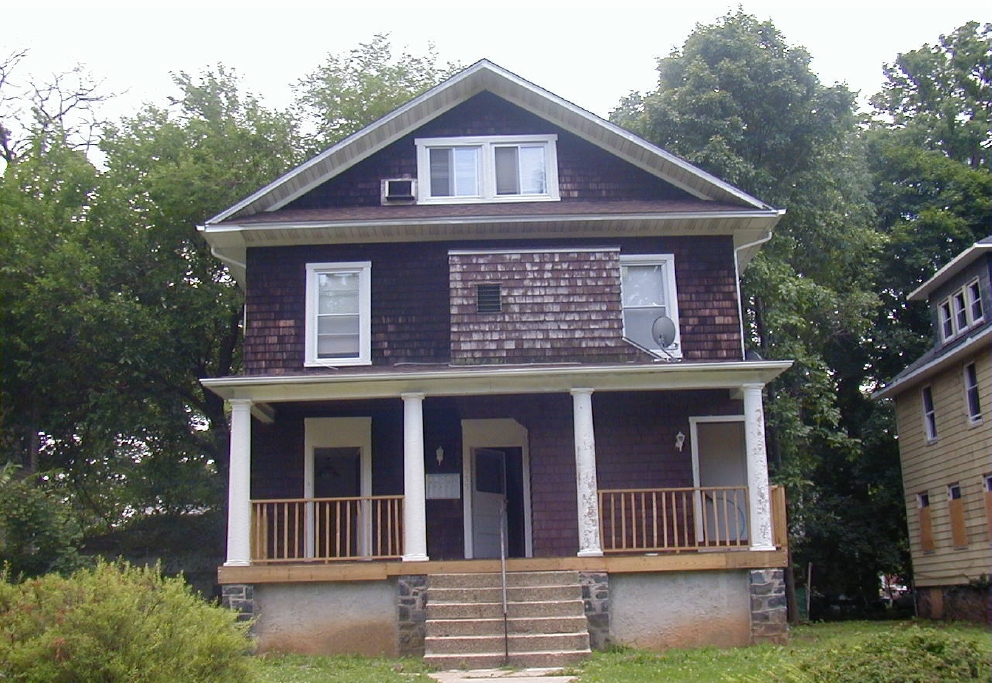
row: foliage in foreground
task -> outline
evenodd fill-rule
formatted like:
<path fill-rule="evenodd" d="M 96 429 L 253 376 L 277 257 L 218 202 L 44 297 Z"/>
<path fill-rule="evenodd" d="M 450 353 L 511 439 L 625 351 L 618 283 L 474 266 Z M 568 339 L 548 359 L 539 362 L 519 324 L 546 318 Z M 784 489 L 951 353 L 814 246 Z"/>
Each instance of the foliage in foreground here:
<path fill-rule="evenodd" d="M 889 683 L 893 682 L 920 683 L 989 680 L 988 661 L 992 654 L 987 629 L 967 624 L 917 625 L 889 622 L 836 622 L 801 626 L 793 629 L 790 644 L 783 646 L 765 645 L 724 649 L 710 648 L 674 649 L 659 653 L 623 648 L 597 653 L 578 670 L 578 683 L 652 683 L 663 680 L 667 683 L 810 683 Z M 953 662 L 978 662 L 979 678 L 954 678 L 954 668 L 934 663 L 941 659 Z M 871 668 L 877 658 L 881 668 Z M 898 668 L 891 663 L 895 660 L 902 660 Z M 927 665 L 938 667 L 936 675 Z M 889 674 L 893 677 L 871 678 Z"/>
<path fill-rule="evenodd" d="M 747 678 L 747 682 L 778 683 L 949 683 L 990 680 L 990 667 L 987 653 L 981 652 L 975 643 L 958 636 L 932 629 L 913 628 L 901 632 L 881 633 L 852 645 L 830 648 L 813 653 L 794 664 L 786 664 L 757 678 Z"/>
<path fill-rule="evenodd" d="M 254 680 L 252 663 L 248 653 L 251 644 L 232 611 L 210 605 L 193 595 L 181 578 L 163 578 L 157 569 L 102 563 L 92 569 L 80 571 L 68 578 L 52 574 L 16 585 L 0 579 L 0 679 L 36 683 L 73 683 L 79 681 L 100 681 L 104 683 L 228 683 L 248 683 Z"/>

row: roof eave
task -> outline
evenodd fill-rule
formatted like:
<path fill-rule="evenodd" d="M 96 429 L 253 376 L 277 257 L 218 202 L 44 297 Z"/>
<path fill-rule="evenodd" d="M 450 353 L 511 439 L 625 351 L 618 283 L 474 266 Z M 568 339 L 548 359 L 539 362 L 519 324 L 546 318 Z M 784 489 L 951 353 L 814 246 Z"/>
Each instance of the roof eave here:
<path fill-rule="evenodd" d="M 931 361 L 907 374 L 895 378 L 888 384 L 872 394 L 871 398 L 877 400 L 891 398 L 903 391 L 908 387 L 921 383 L 943 370 L 948 366 L 958 363 L 962 358 L 975 352 L 982 342 L 987 340 L 992 334 L 992 327 L 987 327 L 976 335 L 947 353 L 936 357 Z"/>
<path fill-rule="evenodd" d="M 413 372 L 382 372 L 281 376 L 251 376 L 202 379 L 203 386 L 225 399 L 246 399 L 268 404 L 295 401 L 389 398 L 414 391 L 432 396 L 458 396 L 527 393 L 562 393 L 574 388 L 589 388 L 596 391 L 721 389 L 735 390 L 746 384 L 766 384 L 791 367 L 793 361 L 741 361 L 714 363 L 660 363 L 649 365 L 615 365 L 587 366 L 576 364 L 553 365 L 464 367 L 448 366 Z"/>
<path fill-rule="evenodd" d="M 931 293 L 950 280 L 961 270 L 965 268 L 975 261 L 984 253 L 992 249 L 992 244 L 983 240 L 973 245 L 961 253 L 938 271 L 928 280 L 906 297 L 911 301 L 927 301 Z"/>

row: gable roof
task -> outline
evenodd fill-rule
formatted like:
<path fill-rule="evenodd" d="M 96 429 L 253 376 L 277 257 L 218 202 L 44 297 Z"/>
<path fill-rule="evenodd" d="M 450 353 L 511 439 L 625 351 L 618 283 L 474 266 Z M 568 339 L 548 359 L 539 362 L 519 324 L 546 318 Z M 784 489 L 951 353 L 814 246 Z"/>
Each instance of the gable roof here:
<path fill-rule="evenodd" d="M 278 212 L 291 202 L 481 92 L 489 92 L 564 129 L 680 189 L 696 199 L 675 211 L 670 206 L 632 217 L 656 226 L 678 220 L 681 234 L 697 232 L 733 234 L 741 269 L 749 261 L 784 213 L 678 157 L 492 63 L 483 59 L 290 171 L 248 197 L 198 226 L 213 248 L 214 254 L 231 264 L 240 280 L 245 250 L 249 244 L 277 244 L 289 240 L 334 241 L 371 227 L 380 239 L 390 239 L 419 221 L 412 215 L 394 226 L 395 233 L 381 233 L 381 223 L 374 217 L 356 220 L 330 213 L 302 218 Z M 498 211 L 474 215 L 469 222 L 486 225 L 499 222 Z M 296 228 L 307 235 L 290 236 L 287 228 Z M 594 210 L 580 211 L 587 222 Z M 623 220 L 623 216 L 615 212 L 608 220 Z M 710 212 L 717 218 L 718 229 L 711 224 Z M 558 212 L 565 217 L 572 212 L 568 209 Z M 547 217 L 538 220 L 548 226 Z"/>

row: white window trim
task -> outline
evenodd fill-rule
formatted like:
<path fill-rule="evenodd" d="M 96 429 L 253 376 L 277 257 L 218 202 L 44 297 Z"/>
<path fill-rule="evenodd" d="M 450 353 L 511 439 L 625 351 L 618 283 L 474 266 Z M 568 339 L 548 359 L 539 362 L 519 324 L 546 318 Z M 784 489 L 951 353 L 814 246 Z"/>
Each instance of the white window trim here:
<path fill-rule="evenodd" d="M 371 261 L 352 262 L 306 263 L 305 346 L 305 357 L 304 366 L 309 367 L 333 367 L 371 364 Z M 359 276 L 359 354 L 352 358 L 334 358 L 322 359 L 317 356 L 318 275 L 326 272 L 357 272 Z"/>
<path fill-rule="evenodd" d="M 979 382 L 979 376 L 976 363 L 972 362 L 964 365 L 962 369 L 962 375 L 964 391 L 964 402 L 965 412 L 968 418 L 970 426 L 980 424 L 983 420 Z M 974 389 L 978 396 L 979 410 L 977 414 L 972 413 L 969 395 L 969 368 L 974 369 L 974 376 L 975 380 Z"/>
<path fill-rule="evenodd" d="M 927 442 L 932 443 L 936 442 L 938 437 L 938 429 L 936 419 L 936 408 L 931 385 L 927 385 L 921 388 L 921 411 L 923 420 L 924 434 Z M 926 397 L 928 393 L 930 397 L 930 409 L 928 412 Z"/>
<path fill-rule="evenodd" d="M 418 165 L 417 202 L 423 204 L 446 204 L 560 201 L 556 145 L 557 134 L 544 135 L 494 136 L 427 138 L 415 138 Z M 531 145 L 543 144 L 545 148 L 546 194 L 497 195 L 495 173 L 495 146 Z M 435 197 L 430 194 L 430 172 L 429 153 L 432 148 L 448 148 L 453 147 L 480 147 L 479 189 L 481 194 L 473 196 L 447 196 Z"/>
<path fill-rule="evenodd" d="M 666 280 L 665 285 L 670 297 L 666 307 L 669 318 L 674 322 L 676 333 L 672 348 L 663 350 L 653 345 L 647 348 L 648 351 L 664 358 L 682 358 L 681 330 L 679 320 L 676 268 L 674 254 L 654 254 L 650 255 L 620 255 L 621 273 L 623 266 L 648 266 L 665 264 L 664 274 Z M 624 338 L 638 346 L 643 345 L 627 337 L 626 324 L 624 317 Z M 623 278 L 621 274 L 621 305 L 623 301 L 622 289 L 623 285 Z M 622 315 L 626 308 L 622 305 Z"/>
<path fill-rule="evenodd" d="M 982 304 L 982 317 L 977 318 L 973 316 L 973 304 L 975 300 L 972 296 L 972 288 L 979 284 L 979 298 L 980 296 L 980 287 L 978 278 L 974 278 L 962 287 L 952 292 L 937 304 L 938 326 L 942 341 L 950 341 L 985 320 L 985 304 L 979 300 Z M 966 321 L 962 326 L 958 319 L 958 311 L 955 306 L 955 300 L 959 296 L 963 302 Z M 945 325 L 949 321 L 951 330 L 949 335 L 945 329 Z"/>

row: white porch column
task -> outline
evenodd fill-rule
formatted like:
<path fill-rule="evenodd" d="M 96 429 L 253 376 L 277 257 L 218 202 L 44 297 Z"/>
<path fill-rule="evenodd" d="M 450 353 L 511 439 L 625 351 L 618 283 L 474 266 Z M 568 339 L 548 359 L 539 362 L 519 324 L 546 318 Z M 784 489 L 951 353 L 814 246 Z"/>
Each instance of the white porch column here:
<path fill-rule="evenodd" d="M 750 521 L 751 550 L 774 550 L 771 519 L 768 472 L 763 413 L 762 384 L 746 384 L 742 386 L 745 418 L 745 439 Z"/>
<path fill-rule="evenodd" d="M 403 518 L 404 550 L 403 561 L 427 561 L 426 522 L 425 466 L 424 457 L 423 401 L 426 396 L 422 393 L 401 394 L 404 404 L 404 485 Z"/>
<path fill-rule="evenodd" d="M 595 445 L 592 406 L 592 389 L 572 389 L 575 452 L 579 546 L 578 557 L 599 557 L 603 555 L 600 539 L 600 525 L 598 501 Z"/>
<path fill-rule="evenodd" d="M 252 401 L 247 399 L 232 399 L 228 402 L 231 408 L 230 459 L 229 465 L 227 555 L 225 566 L 249 566 L 251 562 L 251 511 L 250 488 L 251 446 L 251 413 Z"/>

